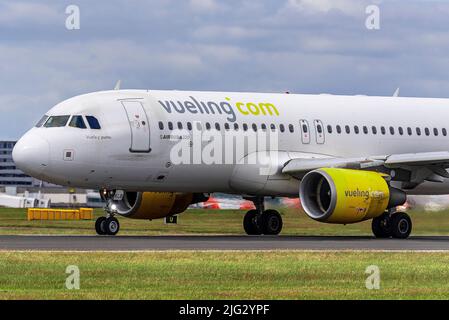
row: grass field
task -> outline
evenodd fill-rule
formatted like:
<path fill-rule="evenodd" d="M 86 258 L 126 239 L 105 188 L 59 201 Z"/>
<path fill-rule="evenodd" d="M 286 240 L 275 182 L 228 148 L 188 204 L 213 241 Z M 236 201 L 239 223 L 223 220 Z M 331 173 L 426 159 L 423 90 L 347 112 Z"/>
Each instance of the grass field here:
<path fill-rule="evenodd" d="M 441 253 L 406 252 L 402 253 L 370 252 L 312 252 L 290 251 L 264 252 L 202 252 L 198 251 L 117 253 L 95 252 L 86 253 L 42 252 L 0 252 L 0 299 L 449 299 L 449 254 Z M 180 216 L 179 225 L 166 225 L 161 221 L 143 221 L 121 218 L 121 235 L 218 234 L 244 234 L 241 225 L 244 212 L 238 211 L 190 210 Z M 0 208 L 0 234 L 95 234 L 93 229 L 94 221 L 27 221 L 25 210 Z M 370 222 L 346 226 L 328 225 L 315 222 L 300 213 L 290 210 L 282 210 L 284 221 L 284 235 L 371 235 Z M 449 211 L 431 213 L 411 212 L 415 235 L 449 235 Z M 368 290 L 365 286 L 366 275 L 364 270 L 370 265 L 377 265 L 381 272 L 381 290 Z M 81 290 L 68 290 L 65 286 L 67 265 L 77 265 L 81 272 Z M 102 215 L 101 210 L 96 210 L 96 216 Z"/>
<path fill-rule="evenodd" d="M 137 253 L 68 253 L 0 252 L 0 299 L 159 299 L 431 299 L 449 299 L 449 255 L 440 253 L 404 253 L 298 252 L 159 252 Z M 68 265 L 78 265 L 80 272 L 80 290 L 68 290 L 65 285 L 66 277 L 65 270 Z M 370 265 L 377 265 L 380 269 L 380 290 L 366 290 L 366 268 Z"/>
<path fill-rule="evenodd" d="M 179 225 L 165 225 L 163 220 L 148 221 L 144 220 L 133 220 L 119 217 L 121 225 L 120 235 L 157 235 L 180 234 L 244 234 L 242 223 L 244 212 L 236 210 L 197 210 L 193 209 L 179 215 Z M 94 220 L 90 221 L 26 221 L 26 209 L 12 209 L 0 208 L 0 234 L 95 234 L 94 227 Z M 313 221 L 304 214 L 292 209 L 280 209 L 284 222 L 283 235 L 371 235 L 371 221 L 346 226 L 325 224 Z M 449 235 L 449 211 L 434 212 L 430 213 L 417 211 L 410 213 L 414 224 L 413 235 Z M 98 216 L 103 214 L 102 210 L 96 210 L 94 215 Z"/>

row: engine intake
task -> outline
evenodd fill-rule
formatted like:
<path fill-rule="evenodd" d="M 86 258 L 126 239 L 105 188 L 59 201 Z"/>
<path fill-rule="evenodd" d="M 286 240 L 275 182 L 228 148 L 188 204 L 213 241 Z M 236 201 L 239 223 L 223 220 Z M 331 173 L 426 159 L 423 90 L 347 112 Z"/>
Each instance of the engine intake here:
<path fill-rule="evenodd" d="M 389 186 L 382 175 L 376 172 L 357 170 L 330 168 L 324 168 L 309 172 L 304 176 L 300 186 L 300 199 L 303 207 L 307 215 L 315 220 L 328 223 L 337 223 L 341 224 L 354 223 L 374 218 L 383 214 L 385 210 L 405 203 L 406 199 L 406 194 L 402 191 Z"/>

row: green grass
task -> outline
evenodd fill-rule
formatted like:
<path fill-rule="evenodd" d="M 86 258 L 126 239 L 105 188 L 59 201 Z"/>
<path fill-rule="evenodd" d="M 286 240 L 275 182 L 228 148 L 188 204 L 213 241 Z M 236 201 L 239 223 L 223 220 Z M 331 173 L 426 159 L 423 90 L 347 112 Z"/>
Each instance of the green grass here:
<path fill-rule="evenodd" d="M 121 225 L 120 235 L 158 235 L 181 234 L 244 234 L 242 223 L 243 216 L 245 212 L 237 210 L 189 210 L 179 216 L 179 225 L 165 225 L 163 220 L 148 221 L 144 220 L 135 220 L 119 217 Z M 93 221 L 26 221 L 26 209 L 12 209 L 0 208 L 0 234 L 95 234 Z M 283 235 L 371 235 L 371 221 L 346 226 L 325 224 L 313 221 L 304 214 L 293 209 L 280 209 L 284 222 Z M 413 235 L 449 235 L 449 211 L 434 212 L 430 213 L 416 211 L 410 213 L 414 224 Z M 102 210 L 95 210 L 96 217 L 103 214 Z"/>
<path fill-rule="evenodd" d="M 449 253 L 435 253 L 325 252 L 278 251 L 274 252 L 202 252 L 198 251 L 121 253 L 117 252 L 66 253 L 62 252 L 0 252 L 0 299 L 449 299 Z M 190 210 L 180 216 L 179 225 L 164 225 L 163 221 L 144 221 L 121 218 L 121 235 L 216 234 L 244 234 L 241 225 L 244 212 L 239 211 Z M 26 221 L 26 210 L 0 208 L 0 234 L 94 234 L 94 221 Z M 370 222 L 345 226 L 322 224 L 311 220 L 303 214 L 290 209 L 281 211 L 284 219 L 284 235 L 371 235 Z M 432 213 L 412 212 L 415 235 L 449 235 L 449 211 Z M 367 290 L 365 286 L 365 268 L 370 265 L 378 265 L 381 271 L 381 290 Z M 67 290 L 65 286 L 67 265 L 78 265 L 81 271 L 81 290 Z M 102 210 L 95 210 L 95 216 L 102 215 Z"/>
<path fill-rule="evenodd" d="M 441 253 L 400 253 L 308 252 L 282 251 L 278 252 L 159 252 L 137 253 L 54 253 L 32 252 L 0 252 L 0 299 L 188 299 L 449 299 L 449 255 Z M 379 266 L 381 275 L 380 290 L 369 290 L 365 288 L 366 268 L 369 264 Z M 65 270 L 68 265 L 77 265 L 81 271 L 80 290 L 67 290 L 65 286 L 66 275 Z"/>

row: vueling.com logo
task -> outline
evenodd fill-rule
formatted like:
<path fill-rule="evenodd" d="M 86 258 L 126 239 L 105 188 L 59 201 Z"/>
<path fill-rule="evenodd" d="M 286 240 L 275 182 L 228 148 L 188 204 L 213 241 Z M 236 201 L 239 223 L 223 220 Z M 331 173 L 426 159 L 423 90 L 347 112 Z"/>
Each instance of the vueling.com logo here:
<path fill-rule="evenodd" d="M 166 100 L 164 101 L 158 101 L 163 108 L 169 113 L 175 112 L 180 113 L 203 114 L 224 114 L 228 116 L 227 120 L 231 122 L 236 121 L 236 116 L 235 109 L 244 116 L 252 115 L 257 116 L 279 116 L 279 112 L 277 108 L 274 104 L 264 102 L 260 103 L 248 102 L 232 102 L 230 98 L 226 97 L 224 101 L 220 102 L 208 101 L 202 101 L 190 95 L 189 100 L 181 101 Z"/>

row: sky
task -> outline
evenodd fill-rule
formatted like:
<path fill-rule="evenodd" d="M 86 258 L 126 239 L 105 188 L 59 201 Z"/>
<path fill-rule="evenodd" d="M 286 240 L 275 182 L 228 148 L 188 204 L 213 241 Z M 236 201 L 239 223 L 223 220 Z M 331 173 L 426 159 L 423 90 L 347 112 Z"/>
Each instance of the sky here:
<path fill-rule="evenodd" d="M 161 89 L 272 92 L 390 95 L 400 86 L 402 96 L 439 97 L 449 98 L 449 1 L 379 0 L 227 0 L 157 0 L 151 1 L 121 0 L 57 0 L 22 1 L 0 0 L 0 138 L 17 139 L 32 126 L 49 109 L 60 101 L 84 93 L 112 89 L 119 78 L 124 89 Z M 66 7 L 76 5 L 80 11 L 80 28 L 73 30 L 66 29 Z M 367 29 L 366 22 L 372 17 L 365 10 L 371 5 L 379 7 L 379 29 Z"/>

